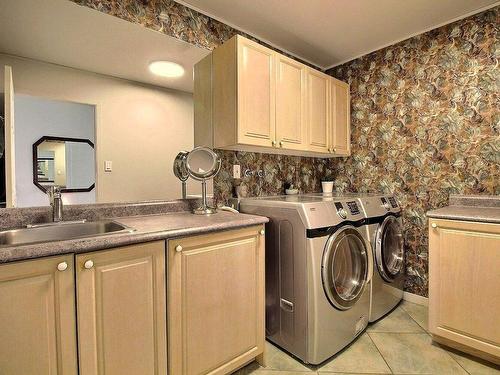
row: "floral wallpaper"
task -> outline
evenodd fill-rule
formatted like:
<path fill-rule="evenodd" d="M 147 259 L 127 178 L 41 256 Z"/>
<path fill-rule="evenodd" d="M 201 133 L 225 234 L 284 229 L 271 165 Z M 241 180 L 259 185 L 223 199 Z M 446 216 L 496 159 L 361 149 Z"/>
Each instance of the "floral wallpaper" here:
<path fill-rule="evenodd" d="M 221 172 L 214 180 L 215 199 L 222 204 L 231 196 L 233 188 L 232 164 L 241 164 L 242 175 L 247 169 L 254 173 L 243 177 L 241 183 L 248 196 L 282 194 L 284 182 L 292 182 L 303 192 L 319 192 L 321 177 L 333 174 L 337 191 L 378 192 L 394 192 L 404 210 L 407 281 L 405 290 L 427 297 L 428 273 L 428 247 L 426 211 L 446 205 L 450 194 L 500 194 L 500 114 L 499 109 L 500 75 L 498 65 L 500 46 L 498 31 L 500 7 L 496 8 L 412 38 L 334 68 L 327 73 L 350 83 L 352 100 L 352 156 L 348 158 L 322 159 L 217 150 L 223 161 Z M 70 0 L 79 4 L 125 19 L 207 49 L 212 50 L 237 33 L 250 37 L 231 27 L 170 0 Z"/>
<path fill-rule="evenodd" d="M 228 198 L 233 197 L 233 165 L 238 164 L 241 168 L 241 185 L 246 189 L 242 196 L 259 196 L 284 194 L 285 183 L 293 184 L 294 188 L 298 188 L 301 193 L 321 192 L 321 179 L 325 176 L 333 176 L 334 172 L 330 167 L 331 163 L 330 159 L 269 154 L 216 150 L 222 160 L 221 172 L 214 178 L 214 195 L 217 203 L 226 203 Z M 248 176 L 244 175 L 248 169 Z"/>
<path fill-rule="evenodd" d="M 407 274 L 406 290 L 427 297 L 428 273 L 428 243 L 426 211 L 447 205 L 449 194 L 500 194 L 500 70 L 498 66 L 500 55 L 499 27 L 500 23 L 500 6 L 496 8 L 398 43 L 335 68 L 328 73 L 351 84 L 352 126 L 352 157 L 332 160 L 331 168 L 335 170 L 335 185 L 337 190 L 363 192 L 376 191 L 394 192 L 402 205 L 404 218 Z"/>

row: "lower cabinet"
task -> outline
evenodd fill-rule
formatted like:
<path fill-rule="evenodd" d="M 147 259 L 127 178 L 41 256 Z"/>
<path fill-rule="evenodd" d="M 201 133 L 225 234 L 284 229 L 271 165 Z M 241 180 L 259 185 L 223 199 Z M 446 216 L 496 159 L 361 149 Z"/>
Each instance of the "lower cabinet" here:
<path fill-rule="evenodd" d="M 499 290 L 500 280 L 500 224 L 494 224 L 448 220 L 430 219 L 429 238 L 429 328 L 435 340 L 442 343 L 479 356 L 500 364 L 500 294 Z"/>
<path fill-rule="evenodd" d="M 161 241 L 109 250 L 83 254 L 76 257 L 78 331 L 80 375 L 85 375 L 166 374 L 166 313 L 165 242 Z"/>
<path fill-rule="evenodd" d="M 168 292 L 169 374 L 173 375 L 210 374 L 227 374 L 255 358 L 259 361 L 263 361 L 264 339 L 264 246 L 265 239 L 263 225 L 243 229 L 171 240 L 168 244 Z"/>
<path fill-rule="evenodd" d="M 69 255 L 0 265 L 0 375 L 50 375 L 55 374 L 74 375 L 78 374 L 77 363 L 74 285 L 74 272 L 73 256 Z"/>

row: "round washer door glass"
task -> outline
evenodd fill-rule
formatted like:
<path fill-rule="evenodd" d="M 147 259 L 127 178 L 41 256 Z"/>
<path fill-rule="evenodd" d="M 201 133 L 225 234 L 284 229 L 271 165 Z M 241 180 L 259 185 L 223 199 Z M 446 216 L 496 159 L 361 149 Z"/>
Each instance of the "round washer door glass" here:
<path fill-rule="evenodd" d="M 390 216 L 385 219 L 380 228 L 379 237 L 377 240 L 377 247 L 376 251 L 377 265 L 383 277 L 386 281 L 393 281 L 403 270 L 403 236 L 401 226 L 397 218 Z"/>
<path fill-rule="evenodd" d="M 365 287 L 368 274 L 368 252 L 363 238 L 357 230 L 353 227 L 346 227 L 335 234 L 331 236 L 326 245 L 323 257 L 322 270 L 322 276 L 325 292 L 331 304 L 340 309 L 345 310 L 353 306 L 360 297 Z"/>

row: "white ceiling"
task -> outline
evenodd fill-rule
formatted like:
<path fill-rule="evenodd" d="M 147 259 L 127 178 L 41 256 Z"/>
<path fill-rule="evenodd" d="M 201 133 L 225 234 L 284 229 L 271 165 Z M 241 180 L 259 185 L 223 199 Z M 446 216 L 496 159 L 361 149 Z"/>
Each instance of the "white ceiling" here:
<path fill-rule="evenodd" d="M 405 39 L 499 4 L 498 0 L 251 0 L 176 0 L 176 1 L 241 30 L 322 68 L 329 68 Z"/>
<path fill-rule="evenodd" d="M 143 27 L 65 0 L 0 0 L 0 52 L 34 59 L 135 81 L 189 92 L 193 90 L 192 66 L 210 52 L 190 44 Z M 148 69 L 148 64 L 155 60 L 169 60 L 181 64 L 186 70 L 182 78 L 163 78 L 152 75 Z"/>

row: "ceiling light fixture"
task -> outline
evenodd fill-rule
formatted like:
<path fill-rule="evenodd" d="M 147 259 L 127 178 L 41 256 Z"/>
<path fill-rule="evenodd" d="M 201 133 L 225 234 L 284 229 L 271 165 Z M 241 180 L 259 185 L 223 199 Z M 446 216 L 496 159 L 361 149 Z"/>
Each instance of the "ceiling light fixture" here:
<path fill-rule="evenodd" d="M 166 77 L 170 78 L 183 76 L 185 71 L 183 67 L 176 63 L 168 61 L 154 61 L 149 64 L 149 70 L 154 74 L 162 77 Z"/>

